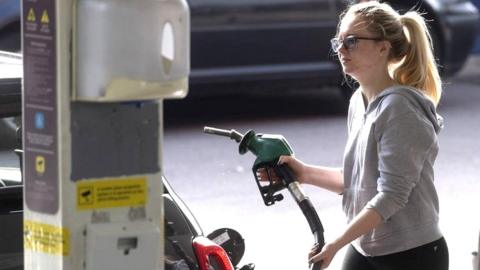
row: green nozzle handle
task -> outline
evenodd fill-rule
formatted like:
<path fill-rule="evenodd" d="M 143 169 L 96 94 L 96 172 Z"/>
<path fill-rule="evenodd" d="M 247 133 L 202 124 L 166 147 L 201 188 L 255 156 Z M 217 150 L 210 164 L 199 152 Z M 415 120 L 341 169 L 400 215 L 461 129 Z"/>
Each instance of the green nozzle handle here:
<path fill-rule="evenodd" d="M 239 153 L 244 154 L 249 151 L 254 154 L 257 158 L 255 164 L 267 162 L 276 162 L 281 155 L 292 155 L 293 151 L 287 141 L 282 135 L 268 134 L 256 134 L 252 129 L 244 135 L 242 140 L 239 146 Z"/>

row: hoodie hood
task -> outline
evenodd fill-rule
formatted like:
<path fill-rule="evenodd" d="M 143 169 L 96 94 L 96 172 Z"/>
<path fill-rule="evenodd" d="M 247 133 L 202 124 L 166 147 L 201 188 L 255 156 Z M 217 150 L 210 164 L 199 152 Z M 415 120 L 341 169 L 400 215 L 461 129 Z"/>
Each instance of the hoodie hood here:
<path fill-rule="evenodd" d="M 418 90 L 412 87 L 396 85 L 388 88 L 384 90 L 368 105 L 366 113 L 376 109 L 387 96 L 392 95 L 400 95 L 404 97 L 410 101 L 410 105 L 414 106 L 418 111 L 422 112 L 425 116 L 432 124 L 437 135 L 444 126 L 443 118 L 437 114 L 435 106 L 431 99 Z"/>

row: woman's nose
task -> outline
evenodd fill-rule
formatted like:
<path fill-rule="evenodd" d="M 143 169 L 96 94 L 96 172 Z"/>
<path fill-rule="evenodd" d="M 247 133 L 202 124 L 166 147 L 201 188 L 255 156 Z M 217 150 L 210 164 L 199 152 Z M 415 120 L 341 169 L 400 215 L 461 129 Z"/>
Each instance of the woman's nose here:
<path fill-rule="evenodd" d="M 344 54 L 348 53 L 348 51 L 342 43 L 338 50 L 338 54 L 341 55 L 346 55 Z"/>

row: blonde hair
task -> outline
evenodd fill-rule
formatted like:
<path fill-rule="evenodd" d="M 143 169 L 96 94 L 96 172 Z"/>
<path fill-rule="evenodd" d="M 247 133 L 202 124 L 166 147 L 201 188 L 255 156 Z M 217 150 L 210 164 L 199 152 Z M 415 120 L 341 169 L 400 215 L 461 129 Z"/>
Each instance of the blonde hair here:
<path fill-rule="evenodd" d="M 441 80 L 434 57 L 431 37 L 424 19 L 417 11 L 410 11 L 403 15 L 401 15 L 393 9 L 390 5 L 373 1 L 369 1 L 350 6 L 341 16 L 339 27 L 344 19 L 353 16 L 359 16 L 367 22 L 367 30 L 377 37 L 390 42 L 391 46 L 389 58 L 390 63 L 389 70 L 393 78 L 397 83 L 413 87 L 421 91 L 433 101 L 436 106 L 439 102 L 441 97 Z"/>

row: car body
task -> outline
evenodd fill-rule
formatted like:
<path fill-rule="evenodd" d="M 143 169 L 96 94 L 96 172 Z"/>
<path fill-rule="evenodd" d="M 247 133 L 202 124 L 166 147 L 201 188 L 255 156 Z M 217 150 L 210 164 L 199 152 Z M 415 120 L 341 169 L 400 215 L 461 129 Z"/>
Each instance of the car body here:
<path fill-rule="evenodd" d="M 215 244 L 215 235 L 204 236 L 201 228 L 188 208 L 176 194 L 166 178 L 162 177 L 163 187 L 163 198 L 165 229 L 164 240 L 165 238 L 164 261 L 165 270 L 234 270 L 232 263 L 238 263 L 243 255 L 244 248 L 243 240 L 239 234 L 231 229 L 219 229 L 221 233 L 227 233 L 231 236 L 236 235 L 235 241 L 240 244 L 223 248 L 223 244 L 219 245 Z M 5 167 L 0 165 L 0 270 L 24 270 L 23 249 L 23 185 L 20 168 Z M 0 118 L 16 116 L 21 115 L 21 61 L 18 61 L 18 55 L 0 52 L 0 80 Z M 12 146 L 8 146 L 7 150 L 15 151 L 20 159 L 20 167 L 22 151 L 17 149 L 18 144 L 14 141 Z M 246 267 L 242 269 L 254 269 L 251 267 Z M 1 143 L 5 143 L 4 137 Z"/>
<path fill-rule="evenodd" d="M 224 92 L 234 91 L 238 89 L 243 91 L 265 89 L 316 87 L 324 85 L 340 85 L 343 79 L 341 68 L 335 56 L 330 49 L 329 39 L 335 35 L 339 15 L 352 1 L 340 0 L 187 0 L 191 14 L 191 60 L 190 91 L 191 95 L 201 94 L 212 90 Z M 479 12 L 469 0 L 393 0 L 388 2 L 402 12 L 413 8 L 422 12 L 428 21 L 434 41 L 435 53 L 443 76 L 452 76 L 461 69 L 469 55 L 475 40 Z M 0 48 L 16 51 L 20 50 L 20 0 L 0 0 Z M 16 45 L 12 47 L 11 40 L 16 37 Z"/>
<path fill-rule="evenodd" d="M 19 22 L 20 10 L 20 0 L 10 1 L 12 0 L 0 0 L 0 37 L 0 50 L 3 50 L 15 52 L 19 51 L 19 43 L 21 35 L 21 26 Z"/>
<path fill-rule="evenodd" d="M 203 267 L 208 259 L 215 270 L 233 270 L 228 254 L 219 246 L 203 235 L 202 230 L 189 210 L 176 194 L 165 178 L 163 178 L 164 189 L 163 200 L 164 204 L 165 222 L 166 231 L 165 236 L 165 256 L 164 264 L 165 270 L 178 270 L 182 269 L 195 270 L 210 270 Z M 0 222 L 2 228 L 0 232 L 0 263 L 1 269 L 8 270 L 24 270 L 23 249 L 23 186 L 18 182 L 5 180 L 1 180 L 2 175 L 0 175 Z M 216 257 L 217 261 L 211 259 Z"/>
<path fill-rule="evenodd" d="M 337 60 L 330 48 L 329 39 L 335 35 L 339 15 L 347 6 L 350 1 L 314 0 L 227 1 L 207 0 L 190 0 L 192 24 L 191 43 L 192 70 L 191 74 L 192 92 L 202 85 L 209 87 L 214 83 L 223 82 L 258 88 L 262 86 L 284 86 L 290 82 L 297 88 L 302 86 L 339 85 L 344 78 Z M 475 7 L 468 1 L 399 0 L 387 1 L 396 9 L 402 12 L 412 9 L 421 10 L 429 23 L 441 72 L 445 76 L 452 76 L 461 69 L 469 55 L 475 38 L 478 13 Z M 265 81 L 266 85 L 258 84 Z"/>
<path fill-rule="evenodd" d="M 12 53 L 0 51 L 0 90 L 1 88 L 0 97 L 0 119 L 16 116 L 20 114 L 21 108 L 21 78 L 23 74 L 22 63 L 22 58 L 21 54 Z"/>

